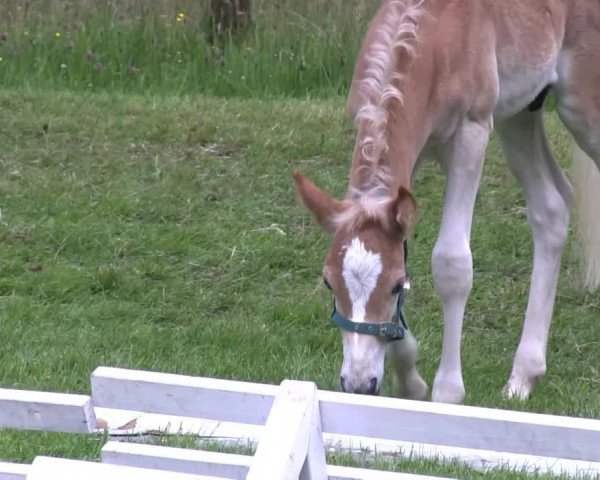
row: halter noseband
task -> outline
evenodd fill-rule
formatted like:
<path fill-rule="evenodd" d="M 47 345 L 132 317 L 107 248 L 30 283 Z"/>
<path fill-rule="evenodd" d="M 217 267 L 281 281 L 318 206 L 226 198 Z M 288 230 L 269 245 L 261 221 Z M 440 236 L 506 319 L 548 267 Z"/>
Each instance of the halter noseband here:
<path fill-rule="evenodd" d="M 408 285 L 402 287 L 398 295 L 397 306 L 396 311 L 391 322 L 383 323 L 354 322 L 344 317 L 336 308 L 334 298 L 331 320 L 337 325 L 344 330 L 356 333 L 384 337 L 390 341 L 399 340 L 405 338 L 405 333 L 408 329 L 408 325 L 402 311 L 405 297 L 405 289 L 409 289 Z M 407 262 L 408 252 L 408 248 L 407 241 L 404 239 L 404 253 L 405 267 Z"/>

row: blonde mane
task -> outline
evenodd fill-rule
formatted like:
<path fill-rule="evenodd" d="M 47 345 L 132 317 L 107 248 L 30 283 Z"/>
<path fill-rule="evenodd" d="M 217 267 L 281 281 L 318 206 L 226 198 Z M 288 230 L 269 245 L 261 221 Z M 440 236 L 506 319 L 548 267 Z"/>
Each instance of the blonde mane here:
<path fill-rule="evenodd" d="M 388 115 L 394 101 L 403 106 L 404 97 L 401 88 L 403 73 L 398 63 L 401 51 L 408 60 L 414 58 L 419 18 L 424 14 L 423 4 L 424 0 L 390 0 L 386 6 L 387 10 L 381 23 L 374 32 L 374 38 L 365 55 L 366 67 L 363 73 L 363 78 L 357 82 L 361 101 L 355 120 L 359 133 L 362 137 L 358 141 L 362 162 L 358 170 L 367 170 L 368 181 L 360 188 L 351 188 L 352 205 L 337 217 L 337 223 L 356 228 L 367 220 L 372 219 L 380 221 L 385 228 L 387 224 L 388 206 L 392 200 L 390 189 L 392 178 L 389 166 L 382 163 L 382 157 L 388 150 Z"/>

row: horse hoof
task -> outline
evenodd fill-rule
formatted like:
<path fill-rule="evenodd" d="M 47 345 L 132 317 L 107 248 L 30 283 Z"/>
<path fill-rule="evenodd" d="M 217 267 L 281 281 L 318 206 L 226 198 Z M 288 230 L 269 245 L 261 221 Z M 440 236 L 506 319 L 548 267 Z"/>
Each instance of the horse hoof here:
<path fill-rule="evenodd" d="M 530 381 L 519 377 L 520 376 L 513 375 L 505 386 L 503 390 L 503 396 L 508 399 L 514 399 L 524 401 L 528 399 L 533 388 L 533 386 Z"/>
<path fill-rule="evenodd" d="M 465 391 L 464 385 L 461 379 L 452 379 L 436 377 L 433 388 L 432 399 L 433 402 L 454 404 L 460 404 L 464 403 Z"/>

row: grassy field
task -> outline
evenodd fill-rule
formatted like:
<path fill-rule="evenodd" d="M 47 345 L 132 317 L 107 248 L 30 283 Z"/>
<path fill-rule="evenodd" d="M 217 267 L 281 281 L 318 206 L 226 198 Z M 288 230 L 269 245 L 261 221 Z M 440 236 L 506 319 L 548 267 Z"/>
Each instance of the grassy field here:
<path fill-rule="evenodd" d="M 0 12 L 0 386 L 80 393 L 89 392 L 89 375 L 96 366 L 105 365 L 272 383 L 288 378 L 311 380 L 322 389 L 338 389 L 342 351 L 339 331 L 329 324 L 331 298 L 319 279 L 328 238 L 297 203 L 290 173 L 298 169 L 338 196 L 345 192 L 354 135 L 353 125 L 344 116 L 344 99 L 367 21 L 379 2 L 374 0 L 253 0 L 254 27 L 241 38 L 217 44 L 211 40 L 208 0 L 2 0 Z M 531 264 L 531 245 L 523 195 L 501 158 L 497 142 L 491 142 L 473 227 L 474 285 L 465 321 L 463 362 L 468 404 L 600 418 L 599 297 L 581 291 L 576 244 L 571 240 L 565 253 L 548 352 L 548 374 L 528 403 L 508 402 L 500 396 L 521 331 Z M 439 361 L 441 344 L 441 307 L 433 287 L 429 257 L 438 232 L 444 181 L 437 165 L 426 162 L 418 174 L 415 189 L 420 211 L 410 250 L 411 289 L 405 314 L 421 344 L 421 369 L 430 386 Z M 98 459 L 104 437 L 0 431 L 0 460 L 29 461 L 39 454 Z M 376 460 L 376 467 L 468 478 L 485 477 L 464 467 L 416 460 L 392 464 Z M 563 167 L 568 168 L 569 138 L 551 113 L 547 121 L 554 149 Z M 522 473 L 501 471 L 484 478 L 511 479 L 526 478 Z M 345 456 L 332 455 L 329 462 L 350 462 Z M 192 447 L 190 439 L 177 439 L 181 446 Z M 388 382 L 382 394 L 392 394 Z"/>
<path fill-rule="evenodd" d="M 39 87 L 89 91 L 163 92 L 188 94 L 195 92 L 223 96 L 257 97 L 278 95 L 324 97 L 345 92 L 350 81 L 355 56 L 367 22 L 379 2 L 371 0 L 318 0 L 310 1 L 288 0 L 253 0 L 252 15 L 255 25 L 241 40 L 216 44 L 211 38 L 209 0 L 113 0 L 100 2 L 91 0 L 49 0 L 43 1 L 3 0 L 0 4 L 0 85 Z"/>
<path fill-rule="evenodd" d="M 340 333 L 328 323 L 331 301 L 319 278 L 328 239 L 296 202 L 290 173 L 299 169 L 339 196 L 345 191 L 354 131 L 344 114 L 344 99 L 218 99 L 206 97 L 74 93 L 0 89 L 0 339 L 0 383 L 4 386 L 72 392 L 89 392 L 89 374 L 98 364 L 274 383 L 286 378 L 314 380 L 321 389 L 337 389 L 341 355 Z M 548 375 L 527 403 L 506 402 L 500 395 L 520 333 L 530 272 L 531 246 L 522 192 L 504 164 L 495 141 L 490 146 L 473 228 L 474 286 L 465 323 L 463 361 L 468 404 L 600 418 L 598 355 L 599 295 L 585 295 L 579 288 L 576 250 L 571 240 L 565 255 L 548 352 Z M 412 287 L 405 313 L 421 345 L 421 369 L 430 385 L 439 360 L 441 341 L 440 304 L 434 292 L 429 259 L 439 225 L 444 182 L 437 165 L 425 163 L 417 177 L 415 188 L 421 214 L 411 242 Z M 0 459 L 26 461 L 41 453 L 96 459 L 104 439 L 99 438 L 0 431 Z M 425 462 L 406 462 L 388 467 L 473 478 L 480 476 L 455 465 L 442 467 Z M 548 116 L 548 129 L 561 164 L 567 166 L 568 138 L 553 115 Z M 525 478 L 519 474 L 499 473 L 485 478 Z"/>

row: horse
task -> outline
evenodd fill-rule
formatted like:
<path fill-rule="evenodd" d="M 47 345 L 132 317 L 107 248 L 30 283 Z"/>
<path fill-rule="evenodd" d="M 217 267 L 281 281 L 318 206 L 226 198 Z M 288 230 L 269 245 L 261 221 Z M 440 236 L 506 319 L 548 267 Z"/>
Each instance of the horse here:
<path fill-rule="evenodd" d="M 597 170 L 600 160 L 600 0 L 385 0 L 370 22 L 355 65 L 347 103 L 348 112 L 355 122 L 356 134 L 346 196 L 338 200 L 297 171 L 293 175 L 298 198 L 332 237 L 323 270 L 324 283 L 333 291 L 335 310 L 332 318 L 342 327 L 343 359 L 340 375 L 343 392 L 378 395 L 383 377 L 385 356 L 390 356 L 400 397 L 425 400 L 430 390 L 417 369 L 418 343 L 404 323 L 401 312 L 406 276 L 405 243 L 416 220 L 416 201 L 410 188 L 421 157 L 432 155 L 440 161 L 445 175 L 445 194 L 440 230 L 431 255 L 434 284 L 442 303 L 443 333 L 441 357 L 431 391 L 431 401 L 462 404 L 465 394 L 460 353 L 463 319 L 474 276 L 470 240 L 473 212 L 488 141 L 493 130 L 498 134 L 505 159 L 524 190 L 534 249 L 529 295 L 521 337 L 513 359 L 512 371 L 502 393 L 509 398 L 527 399 L 546 370 L 546 350 L 563 248 L 566 242 L 574 193 L 579 192 L 579 222 L 582 250 L 586 253 L 587 287 L 594 290 L 600 284 L 600 183 Z M 573 188 L 552 156 L 543 126 L 544 99 L 550 88 L 554 92 L 559 119 L 573 136 L 573 164 L 578 166 Z"/>

